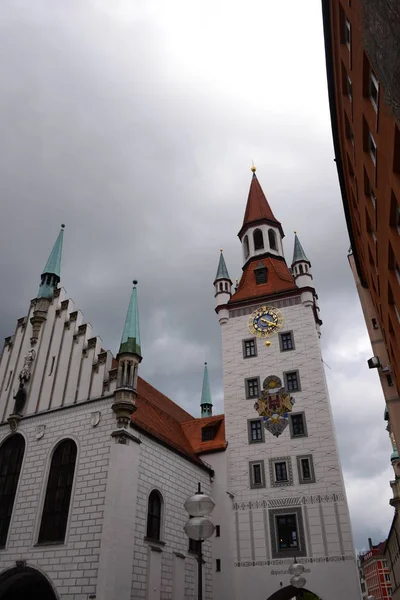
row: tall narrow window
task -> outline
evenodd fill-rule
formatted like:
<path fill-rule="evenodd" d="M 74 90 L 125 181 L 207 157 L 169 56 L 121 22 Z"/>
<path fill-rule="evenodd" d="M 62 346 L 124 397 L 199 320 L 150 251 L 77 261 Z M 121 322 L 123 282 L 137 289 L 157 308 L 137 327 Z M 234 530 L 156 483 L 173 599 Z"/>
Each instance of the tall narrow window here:
<path fill-rule="evenodd" d="M 18 484 L 21 468 L 25 447 L 25 441 L 22 435 L 16 434 L 8 438 L 0 447 L 0 549 L 5 547 Z"/>
<path fill-rule="evenodd" d="M 376 112 L 378 109 L 379 84 L 375 75 L 372 70 L 370 70 L 369 79 L 369 96 L 372 104 Z"/>
<path fill-rule="evenodd" d="M 274 230 L 270 229 L 268 231 L 268 235 L 269 245 L 271 249 L 275 250 L 279 249 L 277 247 L 276 235 Z"/>
<path fill-rule="evenodd" d="M 61 442 L 55 449 L 51 462 L 44 504 L 38 542 L 41 543 L 63 543 L 65 538 L 67 524 L 75 469 L 77 450 L 75 442 L 71 438 Z"/>
<path fill-rule="evenodd" d="M 346 16 L 345 18 L 345 27 L 344 36 L 345 42 L 348 48 L 350 49 L 351 45 L 351 24 L 348 18 Z"/>
<path fill-rule="evenodd" d="M 243 243 L 245 259 L 246 258 L 248 257 L 250 252 L 249 251 L 249 244 L 248 237 L 247 234 L 244 238 Z"/>
<path fill-rule="evenodd" d="M 147 537 L 156 540 L 160 540 L 161 526 L 161 517 L 162 501 L 161 496 L 157 490 L 153 490 L 150 494 L 148 502 L 147 527 Z"/>
<path fill-rule="evenodd" d="M 260 229 L 256 229 L 253 234 L 254 248 L 255 250 L 259 250 L 264 248 L 263 234 L 261 230 Z"/>
<path fill-rule="evenodd" d="M 278 543 L 278 549 L 283 550 L 298 549 L 299 547 L 298 532 L 296 516 L 295 514 L 286 514 L 288 515 L 276 516 L 276 520 Z"/>
<path fill-rule="evenodd" d="M 260 387 L 259 382 L 259 378 L 252 378 L 246 380 L 246 397 L 249 398 L 254 398 L 259 396 L 259 391 Z"/>

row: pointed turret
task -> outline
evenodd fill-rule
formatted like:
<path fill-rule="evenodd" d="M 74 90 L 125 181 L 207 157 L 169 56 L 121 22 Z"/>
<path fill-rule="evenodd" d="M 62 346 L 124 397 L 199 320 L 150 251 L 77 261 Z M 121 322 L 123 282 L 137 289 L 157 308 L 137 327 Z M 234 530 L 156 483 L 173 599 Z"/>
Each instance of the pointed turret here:
<path fill-rule="evenodd" d="M 137 388 L 138 366 L 142 359 L 140 341 L 138 308 L 137 291 L 137 281 L 134 279 L 132 291 L 119 351 L 117 355 L 118 367 L 117 383 L 114 402 L 112 408 L 116 414 L 118 426 L 127 428 L 131 414 L 136 410 L 135 402 L 137 394 Z"/>
<path fill-rule="evenodd" d="M 223 307 L 226 306 L 232 295 L 232 282 L 230 278 L 224 258 L 222 249 L 221 247 L 219 261 L 216 276 L 214 283 L 216 303 L 216 309 L 219 315 L 220 324 L 224 324 L 220 321 L 226 322 L 227 312 Z M 220 306 L 223 309 L 220 311 Z"/>
<path fill-rule="evenodd" d="M 201 417 L 205 417 L 212 416 L 212 402 L 210 390 L 209 376 L 208 374 L 207 363 L 205 363 L 204 370 L 202 390 L 201 403 Z"/>
<path fill-rule="evenodd" d="M 295 232 L 294 250 L 293 257 L 292 266 L 292 271 L 296 284 L 299 288 L 306 287 L 313 287 L 312 280 L 311 267 L 311 263 L 307 257 L 298 237 L 296 231 Z"/>
<path fill-rule="evenodd" d="M 256 169 L 253 164 L 251 169 L 253 173 L 244 217 L 243 223 L 238 235 L 242 243 L 244 265 L 255 256 L 266 254 L 283 257 L 283 246 L 282 241 L 284 234 L 281 224 L 274 215 L 263 191 L 256 175 Z"/>
<path fill-rule="evenodd" d="M 139 327 L 138 302 L 137 297 L 137 281 L 134 279 L 131 296 L 126 318 L 119 351 L 119 354 L 126 353 L 135 354 L 141 358 L 140 336 Z"/>
<path fill-rule="evenodd" d="M 64 231 L 65 225 L 63 224 L 50 254 L 41 277 L 41 281 L 37 297 L 40 298 L 50 298 L 53 296 L 54 292 L 57 287 L 60 280 L 60 272 Z"/>

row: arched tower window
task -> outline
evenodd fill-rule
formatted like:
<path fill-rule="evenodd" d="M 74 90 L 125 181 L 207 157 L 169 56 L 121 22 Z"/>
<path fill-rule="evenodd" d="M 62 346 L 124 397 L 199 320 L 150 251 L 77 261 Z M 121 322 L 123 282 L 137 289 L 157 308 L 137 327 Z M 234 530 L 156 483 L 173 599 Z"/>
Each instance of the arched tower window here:
<path fill-rule="evenodd" d="M 249 243 L 247 234 L 244 238 L 243 243 L 244 249 L 244 253 L 246 259 L 248 257 L 250 252 L 249 249 Z"/>
<path fill-rule="evenodd" d="M 150 493 L 148 502 L 147 525 L 147 537 L 156 540 L 160 540 L 161 528 L 161 522 L 162 500 L 160 493 L 156 490 L 154 490 Z"/>
<path fill-rule="evenodd" d="M 256 229 L 253 233 L 253 237 L 254 245 L 255 250 L 259 250 L 264 248 L 264 244 L 262 231 L 260 229 Z"/>
<path fill-rule="evenodd" d="M 221 281 L 219 284 L 219 291 L 222 292 L 223 290 L 223 284 Z"/>
<path fill-rule="evenodd" d="M 48 479 L 41 523 L 38 542 L 40 543 L 57 542 L 62 543 L 65 538 L 66 529 L 68 518 L 76 462 L 77 450 L 75 442 L 70 439 L 66 439 L 57 446 L 52 457 Z"/>
<path fill-rule="evenodd" d="M 270 229 L 268 231 L 268 236 L 269 244 L 270 248 L 274 250 L 278 250 L 277 245 L 276 234 L 274 230 Z"/>
<path fill-rule="evenodd" d="M 300 274 L 303 274 L 303 265 L 300 264 L 299 266 L 299 270 Z"/>
<path fill-rule="evenodd" d="M 8 438 L 0 447 L 0 548 L 4 548 L 6 543 L 9 527 L 15 499 L 25 447 L 25 440 L 19 433 Z"/>

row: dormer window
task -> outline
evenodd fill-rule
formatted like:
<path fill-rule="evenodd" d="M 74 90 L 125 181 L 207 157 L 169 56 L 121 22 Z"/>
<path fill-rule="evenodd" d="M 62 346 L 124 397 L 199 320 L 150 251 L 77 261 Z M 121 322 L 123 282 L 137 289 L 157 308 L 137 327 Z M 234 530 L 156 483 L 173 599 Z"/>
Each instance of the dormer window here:
<path fill-rule="evenodd" d="M 260 262 L 256 269 L 254 271 L 257 285 L 258 284 L 262 284 L 267 282 L 267 268 Z"/>
<path fill-rule="evenodd" d="M 246 259 L 248 257 L 250 252 L 249 249 L 249 243 L 247 234 L 244 238 L 243 242 L 244 248 L 244 253 Z"/>
<path fill-rule="evenodd" d="M 260 229 L 256 229 L 253 234 L 254 248 L 256 250 L 264 249 L 264 244 L 262 231 Z"/>
<path fill-rule="evenodd" d="M 275 231 L 271 229 L 269 229 L 268 232 L 268 237 L 270 249 L 274 250 L 278 250 L 277 246 L 276 235 Z"/>
<path fill-rule="evenodd" d="M 215 426 L 207 426 L 202 428 L 202 442 L 209 441 L 213 440 L 215 438 L 217 431 L 217 427 Z"/>

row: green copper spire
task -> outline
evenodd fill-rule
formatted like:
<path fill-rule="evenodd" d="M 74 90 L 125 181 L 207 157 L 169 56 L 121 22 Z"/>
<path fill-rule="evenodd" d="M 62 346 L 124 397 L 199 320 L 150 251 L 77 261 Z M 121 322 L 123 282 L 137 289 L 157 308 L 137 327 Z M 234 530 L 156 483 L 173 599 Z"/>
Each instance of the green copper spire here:
<path fill-rule="evenodd" d="M 221 247 L 220 252 L 220 257 L 217 272 L 215 279 L 215 280 L 222 279 L 226 279 L 230 280 L 229 274 L 226 265 L 223 255 L 223 251 Z"/>
<path fill-rule="evenodd" d="M 292 264 L 293 264 L 298 261 L 304 261 L 310 263 L 298 238 L 296 232 L 294 232 L 295 234 L 294 252 L 293 257 Z"/>
<path fill-rule="evenodd" d="M 61 229 L 54 245 L 48 259 L 41 277 L 41 281 L 38 293 L 38 298 L 52 298 L 54 291 L 57 287 L 60 280 L 60 272 L 63 241 L 63 237 L 65 225 L 61 224 Z"/>
<path fill-rule="evenodd" d="M 136 286 L 138 282 L 134 280 L 131 296 L 126 318 L 119 351 L 119 354 L 126 353 L 136 354 L 141 357 L 140 337 L 137 292 Z"/>
<path fill-rule="evenodd" d="M 203 379 L 202 391 L 201 402 L 201 416 L 204 417 L 212 416 L 212 402 L 210 390 L 209 376 L 208 374 L 207 363 L 205 363 Z"/>

